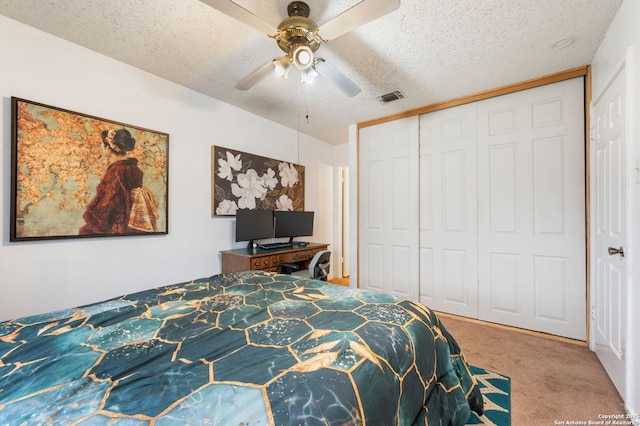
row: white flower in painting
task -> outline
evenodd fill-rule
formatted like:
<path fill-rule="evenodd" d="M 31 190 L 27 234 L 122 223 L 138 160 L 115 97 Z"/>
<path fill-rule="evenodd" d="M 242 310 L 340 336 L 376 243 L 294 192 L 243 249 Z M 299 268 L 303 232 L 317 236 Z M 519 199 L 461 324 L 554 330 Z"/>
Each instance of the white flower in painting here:
<path fill-rule="evenodd" d="M 234 157 L 231 152 L 227 151 L 226 154 L 228 160 L 218 159 L 219 169 L 218 176 L 223 179 L 231 181 L 233 180 L 233 170 L 238 171 L 241 169 L 242 165 L 240 158 L 240 154 Z"/>
<path fill-rule="evenodd" d="M 291 187 L 295 186 L 298 182 L 298 173 L 295 167 L 288 163 L 279 163 L 279 174 L 282 187 Z"/>
<path fill-rule="evenodd" d="M 265 174 L 264 173 L 262 177 L 264 184 L 264 186 L 271 190 L 275 189 L 278 183 L 278 179 L 275 176 L 275 172 L 273 169 L 269 168 Z"/>
<path fill-rule="evenodd" d="M 231 187 L 233 195 L 239 198 L 238 203 L 239 208 L 244 209 L 255 209 L 256 205 L 256 199 L 262 199 L 266 196 L 267 190 L 263 184 L 263 180 L 258 176 L 256 170 L 250 169 L 246 173 L 237 175 L 237 184 L 233 183 Z"/>
<path fill-rule="evenodd" d="M 287 210 L 292 211 L 293 209 L 293 202 L 286 194 L 282 194 L 276 201 L 276 206 L 277 210 Z"/>
<path fill-rule="evenodd" d="M 217 208 L 216 209 L 216 214 L 221 215 L 233 215 L 237 212 L 238 207 L 235 201 L 227 200 L 223 200 L 223 201 L 219 203 Z"/>
<path fill-rule="evenodd" d="M 255 201 L 255 197 L 247 196 L 246 190 L 242 188 L 234 182 L 231 186 L 232 193 L 238 198 L 238 204 L 239 208 L 244 209 L 255 209 L 256 204 Z"/>

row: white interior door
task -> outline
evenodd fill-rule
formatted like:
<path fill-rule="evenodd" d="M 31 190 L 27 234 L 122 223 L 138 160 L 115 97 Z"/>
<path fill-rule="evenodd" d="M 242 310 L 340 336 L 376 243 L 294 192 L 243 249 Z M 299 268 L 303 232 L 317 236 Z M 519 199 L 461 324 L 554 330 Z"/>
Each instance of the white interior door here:
<path fill-rule="evenodd" d="M 420 301 L 435 310 L 474 318 L 478 317 L 477 230 L 476 117 L 476 104 L 472 103 L 421 115 L 420 121 Z"/>
<path fill-rule="evenodd" d="M 418 208 L 418 116 L 364 128 L 359 131 L 359 256 L 358 281 L 361 288 L 390 293 L 415 301 L 419 300 L 419 268 L 418 261 L 419 243 Z"/>
<path fill-rule="evenodd" d="M 478 102 L 478 195 L 479 317 L 484 320 L 586 341 L 586 261 L 585 222 L 584 123 L 583 78 L 577 78 Z"/>
<path fill-rule="evenodd" d="M 626 125 L 626 68 L 623 66 L 610 83 L 603 94 L 595 101 L 592 110 L 592 154 L 591 158 L 593 174 L 592 194 L 593 214 L 592 233 L 593 237 L 591 274 L 593 282 L 592 301 L 592 331 L 595 335 L 595 352 L 621 395 L 625 399 L 625 343 L 627 314 L 626 309 L 626 285 L 627 278 L 626 263 L 622 253 L 614 250 L 626 247 L 626 168 L 627 154 L 625 133 Z"/>

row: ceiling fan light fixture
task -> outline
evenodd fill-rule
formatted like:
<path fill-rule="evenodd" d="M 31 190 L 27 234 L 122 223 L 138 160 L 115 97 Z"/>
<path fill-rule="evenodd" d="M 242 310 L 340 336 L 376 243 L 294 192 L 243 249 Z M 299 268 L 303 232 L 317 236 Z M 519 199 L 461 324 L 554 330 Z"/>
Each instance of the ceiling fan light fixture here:
<path fill-rule="evenodd" d="M 275 68 L 275 74 L 281 77 L 287 78 L 291 65 L 289 57 L 285 56 L 273 60 L 272 62 Z"/>
<path fill-rule="evenodd" d="M 303 83 L 308 83 L 313 81 L 318 74 L 313 67 L 309 67 L 309 68 L 302 70 L 301 71 L 301 76 L 300 81 Z"/>
<path fill-rule="evenodd" d="M 291 53 L 291 59 L 294 65 L 300 70 L 304 70 L 312 66 L 314 61 L 314 54 L 312 49 L 307 45 L 301 44 L 293 46 Z"/>

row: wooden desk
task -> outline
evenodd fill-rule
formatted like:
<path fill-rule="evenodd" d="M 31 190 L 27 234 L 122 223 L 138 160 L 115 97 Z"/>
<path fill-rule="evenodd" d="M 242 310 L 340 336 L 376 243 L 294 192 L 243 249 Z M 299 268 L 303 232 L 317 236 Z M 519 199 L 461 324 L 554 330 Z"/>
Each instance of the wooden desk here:
<path fill-rule="evenodd" d="M 329 244 L 317 243 L 307 243 L 307 247 L 299 247 L 295 242 L 291 248 L 285 248 L 268 250 L 257 248 L 255 250 L 249 249 L 238 249 L 225 251 L 221 251 L 222 259 L 222 273 L 233 272 L 238 272 L 248 270 L 262 270 L 268 272 L 277 272 L 278 265 L 282 263 L 298 263 L 301 269 L 308 267 L 308 263 L 316 253 L 323 250 L 327 250 Z"/>

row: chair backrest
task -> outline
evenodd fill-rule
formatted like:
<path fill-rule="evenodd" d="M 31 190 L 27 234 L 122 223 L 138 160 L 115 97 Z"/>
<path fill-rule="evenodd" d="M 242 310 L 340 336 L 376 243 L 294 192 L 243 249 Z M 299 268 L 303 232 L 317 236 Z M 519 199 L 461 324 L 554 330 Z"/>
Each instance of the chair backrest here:
<path fill-rule="evenodd" d="M 327 276 L 330 271 L 330 260 L 331 252 L 324 250 L 316 253 L 309 263 L 309 272 L 312 278 L 313 278 L 325 281 L 327 280 Z"/>

